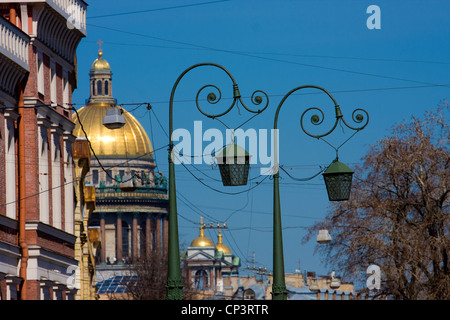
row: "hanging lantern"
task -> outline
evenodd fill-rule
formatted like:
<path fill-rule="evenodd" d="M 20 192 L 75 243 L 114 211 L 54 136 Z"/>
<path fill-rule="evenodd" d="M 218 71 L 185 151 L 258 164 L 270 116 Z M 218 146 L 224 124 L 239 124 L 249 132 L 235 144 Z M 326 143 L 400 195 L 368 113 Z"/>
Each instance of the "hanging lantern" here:
<path fill-rule="evenodd" d="M 134 176 L 132 176 L 130 172 L 126 172 L 128 173 L 125 173 L 122 179 L 123 182 L 121 182 L 119 188 L 120 188 L 122 192 L 132 192 L 136 190 L 137 188 L 136 182 L 135 181 Z"/>
<path fill-rule="evenodd" d="M 125 124 L 126 123 L 124 118 L 122 115 L 122 110 L 119 108 L 113 106 L 112 108 L 107 110 L 106 115 L 103 122 L 103 125 L 109 129 L 117 129 L 122 128 Z"/>
<path fill-rule="evenodd" d="M 216 157 L 222 179 L 223 185 L 226 186 L 237 186 L 246 185 L 247 183 L 249 173 L 250 159 L 251 156 L 246 150 L 234 143 L 230 144 L 223 148 L 222 152 Z"/>
<path fill-rule="evenodd" d="M 350 194 L 352 182 L 352 176 L 354 172 L 347 166 L 336 159 L 332 163 L 322 175 L 323 175 L 327 189 L 328 195 L 330 201 L 341 201 L 350 199 Z"/>
<path fill-rule="evenodd" d="M 324 229 L 323 230 L 319 230 L 316 241 L 320 244 L 325 244 L 331 242 L 332 239 L 330 234 L 329 234 L 328 230 Z"/>

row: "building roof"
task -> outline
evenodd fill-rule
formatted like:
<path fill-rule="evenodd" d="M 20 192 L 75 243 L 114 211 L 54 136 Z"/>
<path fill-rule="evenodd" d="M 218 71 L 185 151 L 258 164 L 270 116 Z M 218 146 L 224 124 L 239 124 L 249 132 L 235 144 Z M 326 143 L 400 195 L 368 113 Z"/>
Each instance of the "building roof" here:
<path fill-rule="evenodd" d="M 103 52 L 100 50 L 99 49 L 98 57 L 93 63 L 90 70 L 90 74 L 102 74 L 106 73 L 111 74 L 111 68 L 109 63 L 104 59 L 103 58 Z"/>

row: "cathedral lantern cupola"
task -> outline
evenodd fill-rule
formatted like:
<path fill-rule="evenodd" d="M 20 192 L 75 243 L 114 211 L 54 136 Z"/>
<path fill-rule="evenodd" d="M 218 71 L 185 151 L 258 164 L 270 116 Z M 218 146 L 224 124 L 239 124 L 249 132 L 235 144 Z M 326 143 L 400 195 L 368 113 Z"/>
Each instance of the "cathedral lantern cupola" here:
<path fill-rule="evenodd" d="M 111 68 L 109 64 L 103 57 L 103 53 L 101 47 L 101 41 L 99 41 L 100 47 L 98 51 L 98 57 L 93 63 L 91 67 L 89 75 L 90 77 L 90 94 L 89 103 L 94 103 L 99 101 L 108 103 L 114 103 L 115 101 L 112 95 L 112 75 Z"/>

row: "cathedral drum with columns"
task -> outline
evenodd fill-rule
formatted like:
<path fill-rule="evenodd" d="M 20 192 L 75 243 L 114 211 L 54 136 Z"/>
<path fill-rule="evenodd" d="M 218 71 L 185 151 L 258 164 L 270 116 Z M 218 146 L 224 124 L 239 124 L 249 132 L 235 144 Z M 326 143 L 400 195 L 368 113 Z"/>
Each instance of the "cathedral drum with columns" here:
<path fill-rule="evenodd" d="M 155 172 L 152 146 L 149 138 L 142 126 L 133 115 L 117 105 L 112 93 L 112 74 L 110 65 L 103 57 L 103 53 L 101 49 L 90 70 L 90 97 L 86 105 L 73 115 L 73 120 L 76 125 L 73 134 L 78 137 L 85 137 L 90 141 L 92 148 L 90 171 L 86 177 L 86 182 L 95 186 L 96 194 L 95 210 L 89 223 L 90 227 L 96 227 L 100 229 L 102 247 L 97 258 L 97 271 L 126 269 L 126 265 L 154 254 L 162 256 L 167 256 L 168 230 L 168 209 L 167 178 L 160 172 Z M 110 129 L 102 124 L 108 111 L 113 108 L 119 109 L 126 123 L 122 128 Z"/>

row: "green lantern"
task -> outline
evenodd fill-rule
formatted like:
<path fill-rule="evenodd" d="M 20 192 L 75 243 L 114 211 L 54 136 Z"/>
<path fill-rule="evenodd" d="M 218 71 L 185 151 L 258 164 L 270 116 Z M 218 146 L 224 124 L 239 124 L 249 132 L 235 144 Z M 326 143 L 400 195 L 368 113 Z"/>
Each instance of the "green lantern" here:
<path fill-rule="evenodd" d="M 327 189 L 328 195 L 330 201 L 344 201 L 350 199 L 350 194 L 352 183 L 352 177 L 354 172 L 346 165 L 336 159 L 330 165 L 322 175 L 323 175 Z"/>
<path fill-rule="evenodd" d="M 239 186 L 246 185 L 247 183 L 249 173 L 250 159 L 251 156 L 246 150 L 234 143 L 228 145 L 224 147 L 222 151 L 216 158 L 219 168 L 222 180 L 224 186 Z"/>

